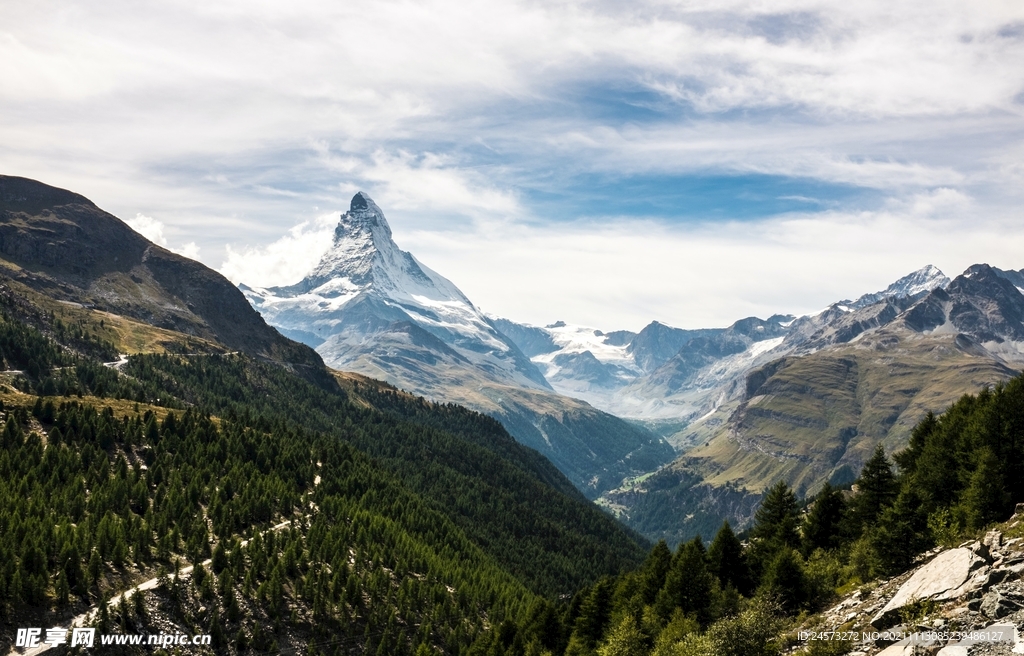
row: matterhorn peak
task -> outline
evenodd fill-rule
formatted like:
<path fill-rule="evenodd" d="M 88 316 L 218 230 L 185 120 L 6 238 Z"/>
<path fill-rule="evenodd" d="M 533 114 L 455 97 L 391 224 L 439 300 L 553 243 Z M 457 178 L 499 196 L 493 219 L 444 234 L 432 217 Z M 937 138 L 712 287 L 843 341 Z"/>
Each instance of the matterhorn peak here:
<path fill-rule="evenodd" d="M 468 300 L 453 284 L 421 264 L 409 253 L 401 250 L 392 237 L 392 233 L 383 212 L 365 192 L 358 192 L 352 197 L 349 210 L 341 215 L 333 235 L 333 241 L 311 272 L 300 282 L 291 286 L 267 290 L 274 295 L 314 294 L 325 299 L 332 299 L 330 305 L 339 308 L 361 293 L 373 293 L 400 303 L 408 303 L 411 296 L 438 301 L 453 301 L 471 306 Z"/>
<path fill-rule="evenodd" d="M 410 339 L 420 344 L 432 340 L 438 352 L 462 362 L 477 361 L 503 384 L 514 383 L 537 389 L 551 389 L 540 373 L 508 339 L 496 331 L 469 299 L 450 281 L 422 264 L 396 244 L 382 209 L 365 193 L 360 191 L 352 197 L 348 211 L 341 214 L 330 245 L 310 274 L 293 286 L 243 289 L 248 299 L 271 324 L 314 346 L 330 365 L 352 364 L 345 354 L 361 352 L 370 333 L 391 333 L 404 350 Z"/>
<path fill-rule="evenodd" d="M 373 284 L 374 278 L 379 285 L 382 274 L 384 278 L 396 270 L 410 270 L 417 278 L 418 268 L 409 255 L 401 251 L 393 240 L 390 227 L 382 211 L 366 193 L 360 191 L 352 197 L 349 211 L 342 214 L 334 231 L 333 242 L 313 270 L 301 284 L 307 291 L 343 279 L 349 282 L 334 291 L 350 291 L 351 285 L 362 286 Z"/>
<path fill-rule="evenodd" d="M 392 232 L 382 211 L 370 197 L 364 192 L 360 191 L 355 194 L 350 203 L 349 211 L 341 215 L 339 223 L 335 231 L 335 241 L 342 239 L 346 236 L 359 231 L 368 231 L 376 241 L 390 242 L 392 238 Z"/>
<path fill-rule="evenodd" d="M 365 193 L 361 191 L 354 195 L 350 203 L 350 212 L 354 212 L 358 210 L 368 209 L 369 205 L 374 202 Z"/>

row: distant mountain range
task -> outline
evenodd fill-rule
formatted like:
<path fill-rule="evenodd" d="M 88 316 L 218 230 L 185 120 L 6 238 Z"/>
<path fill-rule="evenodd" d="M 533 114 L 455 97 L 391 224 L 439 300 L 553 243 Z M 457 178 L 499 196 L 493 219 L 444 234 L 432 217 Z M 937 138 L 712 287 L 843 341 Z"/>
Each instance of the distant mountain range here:
<path fill-rule="evenodd" d="M 585 402 L 557 394 L 531 359 L 452 283 L 397 247 L 383 212 L 366 194 L 357 193 L 336 227 L 332 245 L 306 278 L 292 286 L 267 288 L 240 287 L 264 318 L 286 335 L 314 347 L 329 366 L 372 376 L 433 400 L 458 403 L 496 417 L 519 441 L 542 452 L 587 494 L 594 496 L 618 486 L 625 477 L 642 474 L 671 461 L 674 451 L 664 440 L 643 428 L 596 409 Z"/>
<path fill-rule="evenodd" d="M 560 321 L 540 327 L 482 314 L 455 285 L 396 247 L 382 210 L 360 192 L 338 224 L 332 246 L 306 278 L 292 286 L 262 289 L 241 286 L 244 294 L 271 325 L 315 348 L 328 364 L 382 379 L 429 398 L 456 402 L 499 418 L 516 438 L 544 453 L 582 489 L 650 536 L 676 539 L 717 527 L 723 516 L 744 524 L 764 488 L 782 476 L 803 493 L 813 492 L 824 480 L 851 481 L 878 441 L 893 450 L 904 444 L 910 427 L 929 411 L 940 411 L 960 395 L 1011 377 L 1023 364 L 1024 273 L 976 265 L 953 281 L 930 264 L 881 290 L 836 302 L 810 316 L 746 317 L 725 328 L 679 329 L 654 321 L 637 333 L 573 325 Z M 669 465 L 672 454 L 653 432 L 665 438 L 680 455 Z"/>
<path fill-rule="evenodd" d="M 720 379 L 723 383 L 704 397 L 714 404 L 669 438 L 678 446 L 692 445 L 673 464 L 637 485 L 626 486 L 602 499 L 648 535 L 680 539 L 698 533 L 709 534 L 725 516 L 742 525 L 750 519 L 762 490 L 783 477 L 801 494 L 814 493 L 826 479 L 838 485 L 852 481 L 879 442 L 890 452 L 905 447 L 911 428 L 929 412 L 941 412 L 962 395 L 1010 379 L 1024 367 L 1024 296 L 1018 287 L 1022 273 L 979 264 L 944 285 L 937 271 L 917 272 L 910 277 L 930 278 L 936 285 L 863 303 L 837 303 L 820 313 L 792 321 L 778 346 L 752 360 L 753 366 Z M 708 379 L 720 367 L 721 363 L 705 368 Z"/>
<path fill-rule="evenodd" d="M 675 328 L 654 321 L 638 333 L 623 331 L 606 332 L 590 327 L 568 325 L 560 321 L 543 328 L 520 324 L 501 318 L 494 322 L 531 357 L 557 392 L 580 398 L 616 415 L 671 427 L 706 414 L 723 401 L 722 388 L 755 367 L 792 352 L 820 347 L 827 327 L 858 311 L 887 299 L 915 298 L 930 290 L 948 284 L 949 279 L 933 266 L 927 266 L 898 280 L 884 290 L 835 303 L 816 315 L 797 318 L 790 315 L 774 315 L 764 320 L 754 317 L 743 318 L 728 327 L 691 330 Z M 841 341 L 862 327 L 856 320 L 837 338 Z"/>

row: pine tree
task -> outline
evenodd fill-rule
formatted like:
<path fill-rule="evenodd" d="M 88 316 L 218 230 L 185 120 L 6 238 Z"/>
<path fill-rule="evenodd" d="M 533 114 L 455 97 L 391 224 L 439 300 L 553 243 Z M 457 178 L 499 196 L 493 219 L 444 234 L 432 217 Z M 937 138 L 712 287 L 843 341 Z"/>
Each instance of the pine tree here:
<path fill-rule="evenodd" d="M 99 610 L 97 622 L 97 628 L 99 633 L 110 633 L 110 627 L 109 604 L 109 598 L 106 593 L 100 594 L 99 605 Z"/>
<path fill-rule="evenodd" d="M 21 427 L 15 420 L 13 413 L 8 413 L 7 420 L 3 431 L 0 435 L 0 448 L 15 449 L 22 446 L 24 439 L 23 433 Z"/>
<path fill-rule="evenodd" d="M 939 421 L 930 410 L 924 418 L 912 429 L 907 448 L 894 454 L 894 459 L 904 474 L 912 474 L 916 469 L 918 461 L 926 446 L 934 437 L 940 429 Z"/>
<path fill-rule="evenodd" d="M 802 606 L 807 600 L 808 587 L 802 563 L 796 551 L 790 548 L 781 548 L 766 568 L 762 578 L 761 589 L 764 593 L 777 597 L 785 610 L 793 612 Z"/>
<path fill-rule="evenodd" d="M 795 548 L 799 547 L 799 534 L 797 528 L 797 521 L 799 514 L 798 504 L 794 494 L 785 481 L 781 480 L 769 489 L 755 515 L 755 522 L 750 532 L 751 540 L 764 543 Z"/>
<path fill-rule="evenodd" d="M 670 618 L 674 609 L 679 607 L 686 614 L 693 614 L 702 626 L 707 626 L 712 619 L 711 610 L 713 579 L 707 567 L 706 554 L 700 536 L 691 541 L 680 545 L 674 558 L 663 588 L 658 595 L 656 603 L 658 614 L 664 622 Z"/>
<path fill-rule="evenodd" d="M 111 562 L 114 567 L 119 568 L 123 565 L 127 557 L 128 549 L 125 539 L 123 530 L 118 529 L 111 555 Z"/>
<path fill-rule="evenodd" d="M 660 540 L 652 549 L 641 569 L 639 578 L 640 592 L 643 603 L 648 605 L 653 603 L 660 588 L 664 585 L 665 579 L 672 565 L 672 553 L 664 540 Z"/>
<path fill-rule="evenodd" d="M 64 605 L 68 603 L 70 594 L 70 588 L 65 571 L 61 569 L 55 588 L 58 603 Z"/>
<path fill-rule="evenodd" d="M 580 606 L 578 616 L 575 621 L 572 638 L 576 640 L 583 649 L 590 650 L 595 648 L 602 635 L 611 613 L 612 579 L 605 578 L 595 584 Z"/>
<path fill-rule="evenodd" d="M 852 503 L 852 517 L 858 530 L 870 530 L 873 526 L 884 508 L 890 506 L 895 501 L 898 491 L 898 485 L 890 463 L 880 443 L 871 457 L 864 466 L 857 482 L 857 492 Z"/>
<path fill-rule="evenodd" d="M 1006 519 L 1002 515 L 1008 515 L 1007 509 L 1012 507 L 1012 498 L 1005 484 L 1001 464 L 991 449 L 986 446 L 979 449 L 976 456 L 977 463 L 974 470 L 970 475 L 969 484 L 962 494 L 960 505 L 971 529 L 980 530 L 993 520 Z"/>
<path fill-rule="evenodd" d="M 839 548 L 841 541 L 841 529 L 846 509 L 846 503 L 841 492 L 826 482 L 811 508 L 802 527 L 803 553 L 809 556 L 814 550 L 819 549 L 829 550 Z"/>
<path fill-rule="evenodd" d="M 91 583 L 95 586 L 99 585 L 100 578 L 102 574 L 103 566 L 103 562 L 98 551 L 94 549 L 91 554 L 88 565 L 88 570 Z"/>
<path fill-rule="evenodd" d="M 781 550 L 800 548 L 800 538 L 797 528 L 799 510 L 796 497 L 785 481 L 779 480 L 766 494 L 755 514 L 755 522 L 750 531 L 751 546 L 747 559 L 751 570 L 751 577 L 756 584 L 761 578 L 766 568 Z"/>
<path fill-rule="evenodd" d="M 148 617 L 148 611 L 145 604 L 145 592 L 142 590 L 138 590 L 132 595 L 133 605 L 133 611 L 136 618 L 143 624 L 147 623 Z"/>
<path fill-rule="evenodd" d="M 749 593 L 750 587 L 748 569 L 741 543 L 732 530 L 729 522 L 725 521 L 709 547 L 708 552 L 708 570 L 717 577 L 723 589 L 730 585 L 743 594 Z"/>
<path fill-rule="evenodd" d="M 211 565 L 213 572 L 218 575 L 228 566 L 228 556 L 223 541 L 219 541 L 213 553 Z"/>
<path fill-rule="evenodd" d="M 560 622 L 555 608 L 551 602 L 542 598 L 536 600 L 531 606 L 523 623 L 522 633 L 527 641 L 536 639 L 543 648 L 553 652 L 560 651 L 559 647 L 563 640 L 563 628 Z"/>
<path fill-rule="evenodd" d="M 927 519 L 923 514 L 921 499 L 912 487 L 907 487 L 899 495 L 894 504 L 883 510 L 875 526 L 867 533 L 883 574 L 891 575 L 903 572 L 911 566 L 917 554 L 929 546 Z"/>
<path fill-rule="evenodd" d="M 215 652 L 222 650 L 226 646 L 227 642 L 223 630 L 222 623 L 220 619 L 219 611 L 215 605 L 210 615 L 208 627 L 208 632 L 211 637 L 212 646 Z"/>

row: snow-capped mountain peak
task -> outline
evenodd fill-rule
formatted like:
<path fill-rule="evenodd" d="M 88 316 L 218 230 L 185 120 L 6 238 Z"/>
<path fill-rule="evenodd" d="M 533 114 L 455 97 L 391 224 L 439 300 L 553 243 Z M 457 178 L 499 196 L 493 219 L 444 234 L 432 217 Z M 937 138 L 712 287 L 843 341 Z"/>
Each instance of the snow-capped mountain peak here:
<path fill-rule="evenodd" d="M 371 288 L 388 297 L 416 296 L 435 301 L 452 301 L 471 305 L 469 301 L 452 283 L 421 264 L 409 253 L 401 250 L 393 240 L 390 227 L 382 211 L 366 193 L 360 191 L 352 198 L 349 211 L 342 214 L 334 233 L 332 245 L 309 275 L 297 285 L 287 289 L 303 293 L 315 293 L 331 298 L 350 297 Z"/>
<path fill-rule="evenodd" d="M 890 296 L 908 297 L 940 287 L 946 287 L 951 280 L 936 267 L 930 264 L 896 281 L 887 288 L 884 293 Z"/>
<path fill-rule="evenodd" d="M 900 298 L 913 296 L 939 288 L 944 288 L 949 284 L 950 280 L 943 272 L 930 264 L 905 276 L 892 283 L 884 290 L 873 293 L 865 294 L 851 303 L 843 303 L 855 309 L 867 306 L 878 302 L 885 298 L 894 297 Z"/>
<path fill-rule="evenodd" d="M 450 357 L 472 362 L 492 373 L 496 379 L 538 388 L 549 388 L 539 371 L 505 336 L 501 335 L 457 287 L 398 247 L 383 212 L 366 193 L 360 192 L 353 197 L 348 211 L 342 214 L 334 232 L 333 243 L 307 277 L 295 285 L 263 289 L 240 286 L 248 299 L 267 321 L 286 334 L 313 346 L 329 364 L 342 365 L 350 355 L 367 346 L 366 334 L 391 331 L 401 339 L 426 339 L 424 331 L 435 339 L 434 348 L 444 350 Z M 414 324 L 419 331 L 410 338 L 409 327 L 396 324 Z"/>

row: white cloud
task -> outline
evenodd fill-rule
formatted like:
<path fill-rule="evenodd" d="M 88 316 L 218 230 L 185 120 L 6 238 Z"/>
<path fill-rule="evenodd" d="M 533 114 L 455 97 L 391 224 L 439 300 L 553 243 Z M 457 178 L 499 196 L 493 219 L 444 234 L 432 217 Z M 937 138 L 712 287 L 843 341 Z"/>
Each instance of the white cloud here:
<path fill-rule="evenodd" d="M 541 325 L 560 319 L 608 330 L 626 328 L 636 330 L 652 320 L 689 328 L 723 326 L 746 316 L 813 312 L 832 302 L 883 289 L 896 279 L 931 262 L 952 276 L 978 261 L 1013 269 L 1024 267 L 1024 236 L 1014 216 L 990 217 L 969 210 L 965 199 L 940 189 L 911 207 L 853 214 L 838 212 L 786 216 L 762 221 L 676 226 L 627 218 L 602 225 L 499 225 L 467 233 L 416 232 L 400 236 L 402 246 L 457 284 L 477 305 L 497 315 Z"/>
<path fill-rule="evenodd" d="M 908 203 L 913 214 L 920 216 L 930 216 L 941 215 L 948 218 L 964 215 L 970 208 L 973 200 L 967 195 L 958 190 L 946 187 L 941 187 L 922 193 L 915 194 Z"/>
<path fill-rule="evenodd" d="M 198 260 L 199 258 L 200 247 L 193 241 L 185 244 L 180 248 L 172 249 L 175 253 L 194 260 Z"/>
<path fill-rule="evenodd" d="M 134 219 L 129 219 L 125 221 L 132 229 L 143 236 L 150 241 L 161 246 L 167 246 L 167 241 L 164 235 L 165 226 L 161 221 L 145 215 L 138 213 Z"/>
<path fill-rule="evenodd" d="M 398 210 L 412 209 L 462 214 L 468 216 L 505 216 L 522 211 L 514 193 L 491 185 L 484 177 L 458 167 L 446 157 L 429 152 L 417 157 L 405 151 L 393 155 L 378 149 L 372 155 L 372 165 L 356 173 L 356 176 L 372 183 L 378 191 L 379 203 Z"/>
<path fill-rule="evenodd" d="M 251 286 L 265 287 L 292 284 L 298 281 L 313 268 L 330 245 L 334 228 L 339 218 L 333 213 L 320 215 L 314 220 L 301 223 L 291 228 L 285 235 L 263 247 L 255 246 L 234 247 L 229 243 L 225 248 L 226 258 L 218 271 L 236 284 L 243 282 Z"/>
<path fill-rule="evenodd" d="M 154 244 L 167 248 L 176 253 L 194 260 L 199 260 L 200 247 L 193 241 L 184 244 L 178 248 L 168 246 L 168 241 L 164 233 L 166 227 L 163 222 L 152 217 L 137 213 L 135 218 L 125 220 L 126 224 Z"/>
<path fill-rule="evenodd" d="M 808 298 L 829 301 L 841 284 L 811 279 L 808 272 L 824 266 L 854 295 L 922 262 L 1005 259 L 1020 228 L 984 217 L 1007 216 L 1022 200 L 1024 39 L 1007 25 L 1021 25 L 1024 9 L 1020 2 L 937 3 L 924 0 L 640 0 L 636 2 L 431 0 L 253 2 L 180 0 L 156 4 L 43 0 L 6 6 L 0 37 L 0 153 L 5 170 L 82 192 L 158 243 L 186 243 L 178 252 L 203 257 L 236 280 L 265 284 L 294 283 L 322 250 L 336 216 L 322 224 L 317 207 L 343 207 L 354 190 L 367 189 L 390 216 L 401 242 L 493 310 L 542 321 L 559 308 L 585 319 L 660 316 L 685 326 L 724 321 L 739 309 L 792 305 L 791 289 L 809 289 Z M 549 224 L 531 208 L 531 193 L 586 197 L 587 189 L 561 187 L 592 173 L 612 186 L 625 175 L 674 176 L 706 173 L 760 173 L 871 188 L 894 198 L 878 212 L 864 215 L 839 202 L 834 213 L 675 228 L 628 218 L 603 224 Z"/>
<path fill-rule="evenodd" d="M 634 174 L 704 173 L 710 170 L 798 177 L 886 190 L 964 184 L 969 176 L 946 159 L 953 153 L 937 155 L 927 152 L 944 126 L 933 121 L 926 121 L 929 129 L 897 123 L 845 126 L 841 130 L 830 124 L 805 124 L 795 121 L 775 120 L 770 126 L 721 124 L 710 119 L 684 123 L 643 127 L 629 125 L 616 129 L 605 126 L 593 126 L 586 130 L 573 129 L 552 135 L 543 146 L 565 158 L 585 159 L 589 168 L 607 173 Z M 863 153 L 864 145 L 897 139 L 901 139 L 900 159 L 890 155 L 875 156 Z"/>

